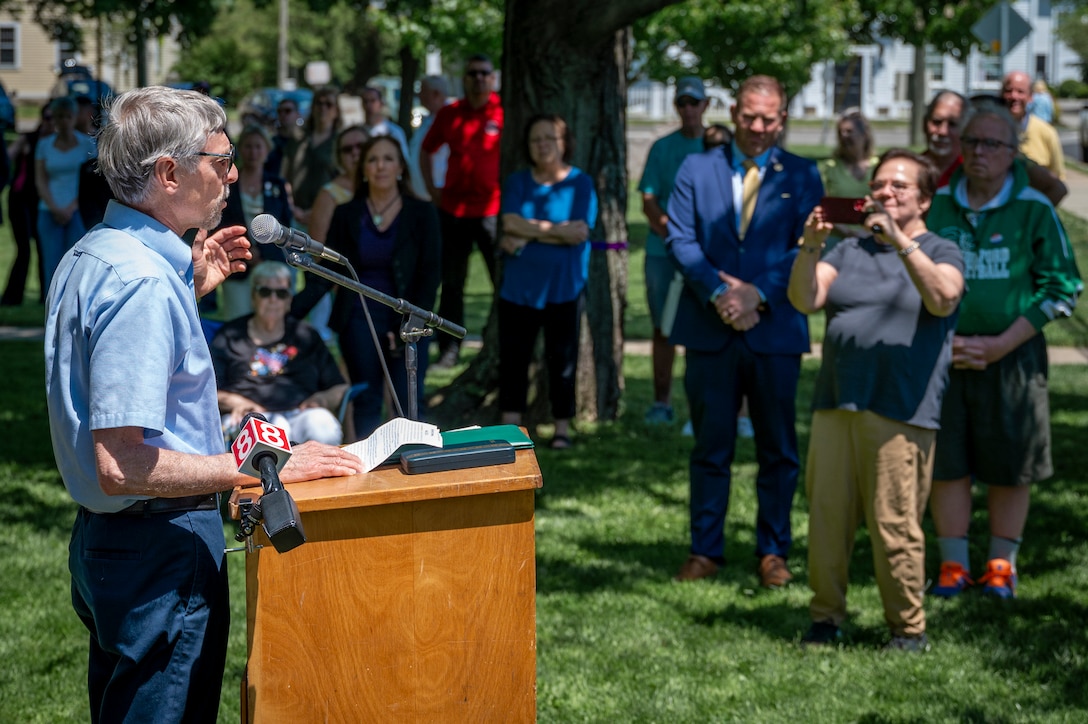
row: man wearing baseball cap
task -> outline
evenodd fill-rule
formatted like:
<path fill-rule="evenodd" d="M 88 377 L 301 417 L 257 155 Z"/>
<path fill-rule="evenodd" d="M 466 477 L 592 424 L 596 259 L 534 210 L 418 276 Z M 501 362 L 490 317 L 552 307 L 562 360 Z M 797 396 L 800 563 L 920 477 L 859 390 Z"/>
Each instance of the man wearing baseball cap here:
<path fill-rule="evenodd" d="M 671 327 L 671 320 L 663 320 L 663 311 L 676 271 L 666 254 L 664 243 L 668 218 L 665 210 L 676 174 L 682 162 L 689 154 L 703 152 L 704 117 L 708 104 L 704 84 L 699 77 L 687 76 L 677 81 L 674 104 L 681 121 L 679 129 L 655 141 L 650 151 L 638 189 L 642 193 L 643 209 L 650 227 L 646 243 L 645 264 L 645 279 L 648 303 L 653 325 L 652 351 L 654 403 L 644 416 L 648 424 L 667 424 L 673 421 L 671 393 L 675 348 L 668 340 L 668 334 L 661 329 Z"/>

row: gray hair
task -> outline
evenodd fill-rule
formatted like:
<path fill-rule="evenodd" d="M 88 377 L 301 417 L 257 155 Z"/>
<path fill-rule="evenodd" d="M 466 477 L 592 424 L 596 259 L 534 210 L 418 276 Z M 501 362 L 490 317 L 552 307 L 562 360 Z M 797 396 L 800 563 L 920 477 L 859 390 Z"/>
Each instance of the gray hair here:
<path fill-rule="evenodd" d="M 449 96 L 448 83 L 444 76 L 436 75 L 428 75 L 423 78 L 421 82 L 421 87 L 424 86 L 432 90 L 436 90 L 442 93 L 443 96 Z"/>
<path fill-rule="evenodd" d="M 986 98 L 973 101 L 964 111 L 961 127 L 965 136 L 970 124 L 980 117 L 987 116 L 995 118 L 1005 125 L 1008 133 L 1008 141 L 1014 149 L 1019 147 L 1019 125 L 1013 117 L 1007 107 L 1000 102 Z"/>
<path fill-rule="evenodd" d="M 291 269 L 286 263 L 278 261 L 262 261 L 251 270 L 250 275 L 250 280 L 251 292 L 255 290 L 259 286 L 270 281 L 286 281 L 289 289 L 293 290 L 293 283 Z"/>
<path fill-rule="evenodd" d="M 178 90 L 160 86 L 150 86 L 129 91 L 115 97 L 107 106 L 108 121 L 98 135 L 98 165 L 115 196 L 124 203 L 137 206 L 148 199 L 151 173 L 157 160 L 166 157 L 175 158 L 182 169 L 189 171 L 194 170 L 200 159 L 194 155 L 202 150 L 211 136 L 226 131 L 227 116 L 217 101 L 199 92 Z"/>

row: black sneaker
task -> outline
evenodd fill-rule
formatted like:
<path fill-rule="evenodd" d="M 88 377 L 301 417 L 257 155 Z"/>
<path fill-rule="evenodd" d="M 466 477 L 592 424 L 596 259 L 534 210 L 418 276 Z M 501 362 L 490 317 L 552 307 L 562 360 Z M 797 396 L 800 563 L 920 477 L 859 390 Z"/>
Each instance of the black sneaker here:
<path fill-rule="evenodd" d="M 891 639 L 884 647 L 884 651 L 903 651 L 913 653 L 923 653 L 930 650 L 930 645 L 926 633 L 915 636 L 894 635 Z"/>
<path fill-rule="evenodd" d="M 838 643 L 842 637 L 841 629 L 836 625 L 829 621 L 819 621 L 813 622 L 811 626 L 801 639 L 801 644 L 804 646 L 814 645 L 815 646 L 823 646 Z"/>
<path fill-rule="evenodd" d="M 451 368 L 458 363 L 459 355 L 459 345 L 451 345 L 444 349 L 440 354 L 433 366 L 439 368 Z"/>

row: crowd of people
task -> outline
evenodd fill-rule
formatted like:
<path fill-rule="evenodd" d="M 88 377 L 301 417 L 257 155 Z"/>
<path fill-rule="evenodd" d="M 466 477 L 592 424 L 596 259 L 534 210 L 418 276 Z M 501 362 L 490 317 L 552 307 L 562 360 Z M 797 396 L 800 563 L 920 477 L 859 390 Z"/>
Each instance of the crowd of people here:
<path fill-rule="evenodd" d="M 1051 477 L 1045 323 L 1071 314 L 1083 284 L 1055 207 L 1067 193 L 1056 131 L 1027 108 L 1031 98 L 1027 74 L 1014 71 L 1005 78 L 1000 96 L 969 99 L 950 90 L 937 93 L 925 111 L 926 151 L 891 149 L 877 158 L 871 124 L 854 108 L 841 114 L 834 154 L 817 165 L 776 146 L 786 119 L 786 95 L 775 78 L 754 75 L 740 86 L 732 112 L 733 139 L 706 152 L 697 148 L 704 97 L 699 78 L 680 80 L 675 101 L 681 128 L 652 147 L 640 187 L 651 234 L 646 257 L 647 296 L 654 319 L 654 400 L 646 422 L 671 422 L 668 385 L 674 343 L 686 347 L 685 386 L 695 441 L 690 457 L 690 553 L 674 578 L 685 583 L 714 575 L 725 561 L 725 526 L 738 421 L 750 416 L 757 457 L 756 571 L 762 586 L 776 589 L 792 579 L 790 513 L 800 470 L 794 411 L 800 355 L 810 347 L 804 315 L 824 311 L 828 321 L 814 397 L 804 484 L 809 508 L 808 561 L 812 624 L 801 642 L 815 646 L 836 642 L 847 615 L 846 592 L 856 528 L 864 521 L 872 541 L 874 564 L 893 650 L 928 650 L 923 603 L 927 585 L 922 524 L 928 506 L 937 532 L 941 561 L 930 594 L 952 598 L 977 583 L 991 597 L 1014 598 L 1020 577 L 1016 561 L 1026 522 L 1032 485 Z M 974 485 L 985 486 L 989 514 L 989 547 L 983 574 L 973 580 L 968 540 Z M 846 199 L 858 217 L 839 218 L 835 202 Z"/>
<path fill-rule="evenodd" d="M 116 98 L 99 133 L 79 131 L 77 104 L 61 98 L 48 105 L 35 136 L 17 143 L 13 196 L 36 199 L 37 215 L 23 209 L 11 298 L 22 297 L 30 237 L 40 243 L 46 306 L 47 395 L 54 450 L 65 485 L 81 507 L 72 535 L 73 603 L 91 634 L 90 688 L 96 717 L 156 711 L 168 700 L 180 706 L 212 706 L 219 698 L 188 694 L 219 689 L 225 649 L 225 576 L 216 495 L 238 481 L 224 444 L 248 412 L 263 412 L 303 443 L 282 473 L 288 482 L 355 473 L 360 461 L 340 448 L 345 429 L 334 415 L 350 383 L 360 390 L 348 428 L 359 438 L 371 433 L 408 393 L 399 317 L 284 264 L 281 249 L 250 244 L 246 227 L 264 213 L 342 252 L 365 284 L 462 324 L 468 257 L 478 247 L 496 286 L 501 414 L 505 423 L 523 422 L 533 348 L 542 331 L 556 449 L 570 448 L 580 327 L 598 204 L 594 180 L 572 163 L 576 140 L 566 118 L 540 112 L 519 129 L 528 166 L 500 180 L 499 157 L 504 118 L 490 58 L 476 54 L 466 62 L 463 98 L 447 104 L 441 78 L 423 81 L 434 113 L 417 141 L 387 119 L 380 91 L 364 89 L 365 123 L 344 128 L 335 88 L 319 88 L 301 133 L 295 133 L 296 102 L 280 102 L 280 133 L 250 125 L 231 143 L 222 107 L 202 94 L 156 87 L 131 91 Z M 686 583 L 713 576 L 726 561 L 726 521 L 737 436 L 753 435 L 757 461 L 755 567 L 761 585 L 774 590 L 791 581 L 792 506 L 801 470 L 795 410 L 802 355 L 810 349 L 807 314 L 826 312 L 827 330 L 815 390 L 804 484 L 809 507 L 810 646 L 831 644 L 841 635 L 856 527 L 867 526 L 892 649 L 926 650 L 923 515 L 931 511 L 942 556 L 933 595 L 955 597 L 974 584 L 968 546 L 974 485 L 987 486 L 989 553 L 977 584 L 996 598 L 1014 597 L 1032 486 L 1052 475 L 1043 325 L 1071 314 L 1083 284 L 1054 206 L 1066 193 L 1053 128 L 1027 111 L 1031 96 L 1026 74 L 1010 73 L 1000 98 L 969 99 L 943 91 L 926 108 L 926 152 L 892 149 L 876 157 L 872 127 L 857 110 L 842 114 L 832 157 L 819 165 L 778 145 L 787 119 L 787 96 L 776 78 L 756 74 L 740 84 L 729 127 L 703 125 L 708 98 L 700 78 L 681 78 L 674 101 L 681 128 L 653 145 L 639 188 L 651 232 L 646 255 L 646 289 L 653 322 L 654 399 L 646 423 L 673 422 L 671 379 L 676 345 L 685 348 L 684 390 L 690 412 L 690 551 L 674 579 Z M 80 183 L 91 160 L 110 191 L 99 224 L 84 229 Z M 856 199 L 857 220 L 836 219 L 826 196 Z M 174 591 L 151 608 L 129 605 L 149 585 Z M 457 364 L 459 341 L 442 335 L 435 365 Z M 104 570 L 94 551 L 139 551 Z M 420 394 L 429 356 L 423 339 L 417 382 Z M 335 338 L 348 380 L 327 346 Z M 136 343 L 143 362 L 124 363 Z M 186 546 L 193 558 L 178 563 L 177 548 Z M 202 585 L 181 585 L 196 570 Z"/>

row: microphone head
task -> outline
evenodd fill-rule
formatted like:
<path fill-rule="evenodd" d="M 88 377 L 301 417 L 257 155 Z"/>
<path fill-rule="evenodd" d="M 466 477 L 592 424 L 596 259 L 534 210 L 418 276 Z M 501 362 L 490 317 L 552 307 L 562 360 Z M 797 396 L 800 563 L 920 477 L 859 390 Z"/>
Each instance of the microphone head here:
<path fill-rule="evenodd" d="M 272 215 L 267 213 L 263 213 L 254 217 L 249 227 L 249 231 L 253 239 L 260 244 L 273 244 L 277 242 L 282 226 L 278 220 Z"/>
<path fill-rule="evenodd" d="M 262 453 L 269 453 L 275 458 L 277 470 L 282 470 L 291 454 L 291 447 L 285 430 L 266 421 L 257 412 L 246 419 L 237 437 L 230 446 L 238 471 L 257 478 L 262 477 L 256 459 Z"/>

